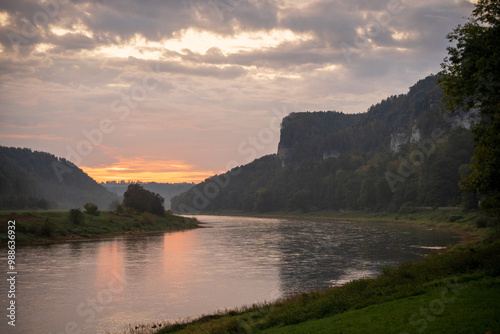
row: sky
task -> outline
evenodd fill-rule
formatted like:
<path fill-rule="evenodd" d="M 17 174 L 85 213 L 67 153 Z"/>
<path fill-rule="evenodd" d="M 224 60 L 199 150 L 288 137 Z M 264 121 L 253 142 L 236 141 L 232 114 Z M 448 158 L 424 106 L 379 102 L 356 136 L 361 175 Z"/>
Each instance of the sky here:
<path fill-rule="evenodd" d="M 292 112 L 337 110 L 347 113 L 360 113 L 389 96 L 405 93 L 417 81 L 440 71 L 440 65 L 447 53 L 446 35 L 472 13 L 473 0 L 188 0 L 0 0 L 0 146 L 29 147 L 71 160 L 97 181 L 130 180 L 165 182 L 198 182 L 264 155 L 276 153 L 279 140 L 279 126 L 282 118 Z"/>

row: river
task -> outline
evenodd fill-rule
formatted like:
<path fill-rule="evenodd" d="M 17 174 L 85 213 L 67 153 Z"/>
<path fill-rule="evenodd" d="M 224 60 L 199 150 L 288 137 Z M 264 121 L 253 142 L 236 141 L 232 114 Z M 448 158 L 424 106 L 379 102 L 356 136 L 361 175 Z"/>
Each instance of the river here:
<path fill-rule="evenodd" d="M 378 275 L 383 266 L 420 259 L 434 249 L 458 242 L 459 237 L 450 233 L 392 224 L 319 221 L 306 221 L 298 219 L 274 219 L 210 216 L 197 216 L 209 228 L 134 236 L 122 236 L 99 240 L 18 247 L 16 294 L 17 317 L 15 330 L 9 326 L 7 333 L 99 333 L 122 330 L 128 325 L 194 317 L 221 309 L 272 300 L 299 292 L 339 285 L 353 279 Z M 7 305 L 6 292 L 0 298 L 3 306 Z M 7 328 L 5 318 L 0 328 Z M 2 258 L 6 264 L 6 255 L 2 253 Z"/>

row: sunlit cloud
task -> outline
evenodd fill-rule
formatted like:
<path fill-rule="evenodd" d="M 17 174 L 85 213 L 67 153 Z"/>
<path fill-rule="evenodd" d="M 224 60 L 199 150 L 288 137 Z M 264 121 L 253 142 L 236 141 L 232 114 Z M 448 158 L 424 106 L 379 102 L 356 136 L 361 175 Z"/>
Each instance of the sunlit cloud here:
<path fill-rule="evenodd" d="M 9 14 L 7 12 L 3 11 L 1 12 L 0 13 L 0 26 L 7 26 L 9 22 L 10 18 Z"/>
<path fill-rule="evenodd" d="M 179 37 L 168 40 L 163 43 L 165 48 L 173 51 L 182 52 L 187 49 L 193 52 L 205 53 L 210 49 L 215 47 L 219 49 L 226 55 L 239 52 L 259 49 L 276 47 L 282 43 L 289 42 L 297 42 L 309 40 L 313 38 L 310 34 L 304 33 L 296 33 L 289 29 L 273 29 L 268 31 L 250 32 L 242 32 L 233 36 L 223 36 L 205 31 L 201 31 L 194 29 L 188 29 L 181 33 Z"/>

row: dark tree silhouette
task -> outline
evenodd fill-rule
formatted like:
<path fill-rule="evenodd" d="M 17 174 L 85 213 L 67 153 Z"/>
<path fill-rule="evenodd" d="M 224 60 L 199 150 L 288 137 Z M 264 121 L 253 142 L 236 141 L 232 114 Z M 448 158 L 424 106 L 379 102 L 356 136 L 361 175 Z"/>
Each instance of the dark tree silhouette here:
<path fill-rule="evenodd" d="M 152 192 L 145 189 L 139 184 L 130 184 L 124 194 L 123 206 L 131 208 L 139 212 L 148 212 L 159 215 L 163 216 L 165 213 L 164 202 L 164 198 L 157 194 Z"/>
<path fill-rule="evenodd" d="M 448 56 L 442 65 L 443 69 L 441 82 L 449 110 L 459 110 L 463 107 L 466 111 L 479 110 L 482 117 L 481 122 L 474 127 L 475 140 L 475 150 L 470 166 L 472 171 L 463 184 L 465 190 L 474 191 L 481 196 L 481 209 L 500 218 L 500 0 L 479 0 L 472 16 L 466 24 L 458 26 L 448 37 L 449 41 L 457 45 L 448 48 Z"/>

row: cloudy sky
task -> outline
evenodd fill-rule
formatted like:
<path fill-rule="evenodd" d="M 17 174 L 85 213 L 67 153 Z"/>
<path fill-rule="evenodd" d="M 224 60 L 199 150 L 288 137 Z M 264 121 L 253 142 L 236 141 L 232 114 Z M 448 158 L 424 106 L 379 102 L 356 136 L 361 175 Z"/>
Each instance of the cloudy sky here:
<path fill-rule="evenodd" d="M 350 113 L 363 112 L 387 96 L 404 93 L 418 80 L 439 71 L 448 43 L 444 36 L 472 12 L 472 1 L 459 0 L 76 0 L 0 0 L 0 145 L 32 148 L 69 159 L 99 181 L 128 179 L 167 182 L 199 181 L 259 156 L 277 152 L 280 118 L 293 111 L 335 110 Z"/>

